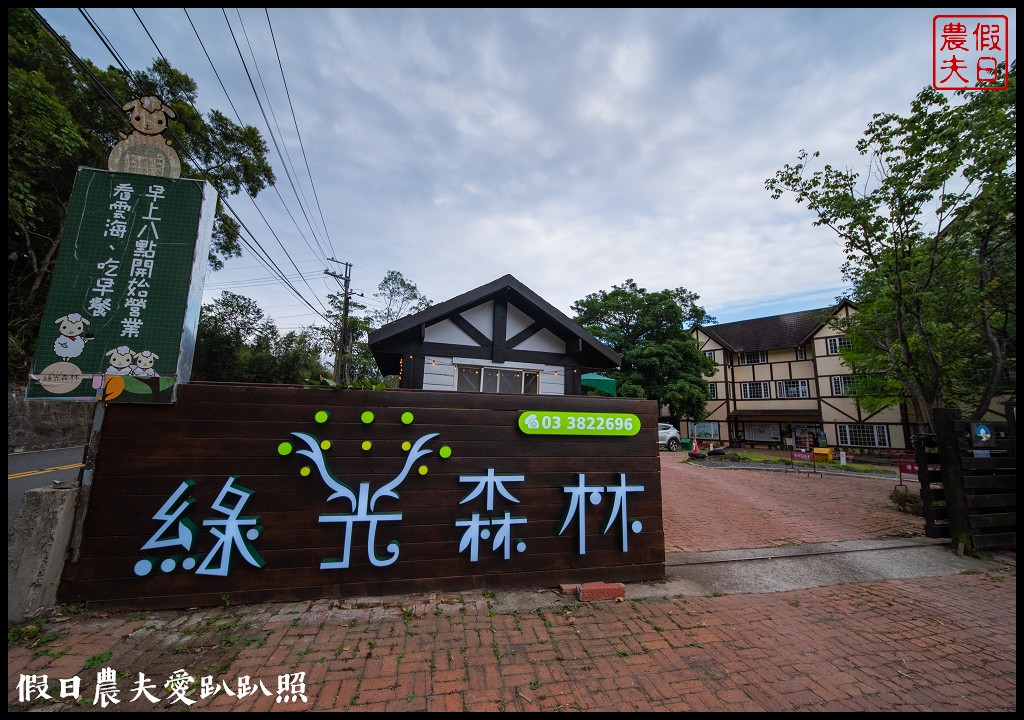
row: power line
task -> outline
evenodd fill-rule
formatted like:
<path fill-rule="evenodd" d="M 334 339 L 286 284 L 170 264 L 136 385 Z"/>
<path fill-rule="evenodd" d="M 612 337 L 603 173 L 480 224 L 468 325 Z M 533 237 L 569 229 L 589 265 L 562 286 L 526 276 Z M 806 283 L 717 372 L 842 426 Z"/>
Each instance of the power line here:
<path fill-rule="evenodd" d="M 250 233 L 251 242 L 247 240 L 239 232 L 239 240 L 249 248 L 257 258 L 267 266 L 269 270 L 280 278 L 283 285 L 312 310 L 318 315 L 326 320 L 326 316 L 311 305 L 291 283 L 244 223 L 225 198 L 221 198 L 221 203 L 234 217 L 236 221 Z M 80 9 L 80 13 L 85 17 L 87 22 L 121 68 L 129 85 L 135 86 L 136 81 L 133 73 L 99 27 L 85 9 Z M 210 174 L 188 149 L 188 145 L 184 143 L 173 129 L 168 128 L 167 132 L 177 141 L 179 146 L 196 168 L 206 174 Z M 270 231 L 294 266 L 294 262 L 270 224 L 259 209 L 251 195 L 246 194 L 254 204 Z M 113 95 L 100 80 L 90 73 L 95 83 L 103 89 L 103 94 L 120 109 L 122 103 L 116 100 Z M 161 58 L 170 66 L 172 66 L 155 42 L 138 13 L 134 14 L 146 32 Z M 178 91 L 182 96 L 192 107 L 202 122 L 202 113 L 190 101 L 187 93 L 179 87 Z M 79 63 L 82 62 L 68 44 L 62 42 L 65 51 Z M 305 284 L 326 313 L 327 309 L 310 286 Z M 48 24 L 43 20 L 44 25 L 54 36 L 59 38 Z M 144 90 L 136 86 L 135 90 L 138 94 L 146 94 Z M 295 267 L 297 273 L 301 276 L 301 272 Z"/>
<path fill-rule="evenodd" d="M 270 19 L 268 9 L 264 8 L 267 17 L 267 21 L 275 51 L 289 107 L 292 117 L 307 173 L 320 216 L 321 223 L 328 245 L 331 249 L 332 256 L 336 255 L 316 189 L 316 185 L 313 179 L 301 135 L 283 66 Z"/>

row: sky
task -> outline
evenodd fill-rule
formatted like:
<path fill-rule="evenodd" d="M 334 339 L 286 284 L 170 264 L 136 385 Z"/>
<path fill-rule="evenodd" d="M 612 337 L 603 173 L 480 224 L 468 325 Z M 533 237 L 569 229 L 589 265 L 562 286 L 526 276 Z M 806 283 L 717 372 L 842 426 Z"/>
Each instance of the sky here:
<path fill-rule="evenodd" d="M 683 287 L 720 323 L 829 306 L 849 291 L 842 279 L 843 244 L 789 195 L 773 200 L 764 183 L 806 149 L 836 167 L 867 170 L 855 147 L 875 112 L 908 113 L 913 99 L 933 78 L 932 18 L 938 15 L 1007 15 L 1009 59 L 1017 59 L 1014 8 L 848 9 L 235 9 L 95 8 L 37 8 L 80 56 L 103 68 L 121 63 L 141 71 L 160 55 L 198 83 L 198 110 L 218 109 L 235 122 L 259 128 L 267 142 L 278 185 L 258 194 L 227 197 L 231 209 L 306 301 L 296 298 L 250 250 L 208 276 L 203 298 L 209 303 L 224 290 L 251 297 L 285 332 L 318 323 L 329 293 L 339 292 L 343 263 L 351 263 L 351 288 L 370 309 L 379 308 L 378 285 L 389 270 L 398 271 L 435 304 L 510 274 L 571 318 L 573 302 L 632 280 L 650 292 Z"/>

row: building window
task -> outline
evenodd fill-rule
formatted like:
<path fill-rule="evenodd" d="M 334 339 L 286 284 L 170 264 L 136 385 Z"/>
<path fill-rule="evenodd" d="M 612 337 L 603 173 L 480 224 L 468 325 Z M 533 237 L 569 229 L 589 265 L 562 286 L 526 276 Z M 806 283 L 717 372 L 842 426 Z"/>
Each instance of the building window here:
<path fill-rule="evenodd" d="M 806 360 L 806 352 L 804 346 L 800 346 L 796 348 L 796 360 L 801 361 Z"/>
<path fill-rule="evenodd" d="M 835 337 L 830 337 L 826 339 L 828 355 L 839 355 L 842 349 L 852 347 L 852 343 L 843 336 L 837 336 Z"/>
<path fill-rule="evenodd" d="M 750 352 L 743 352 L 739 353 L 739 364 L 743 365 L 762 364 L 767 363 L 767 355 L 766 351 L 752 351 Z"/>
<path fill-rule="evenodd" d="M 713 350 L 707 350 L 703 351 L 703 353 L 706 357 L 714 361 L 715 359 L 715 351 Z"/>
<path fill-rule="evenodd" d="M 842 446 L 854 446 L 884 448 L 889 448 L 888 428 L 884 425 L 850 424 L 848 425 L 836 425 L 838 444 Z"/>
<path fill-rule="evenodd" d="M 770 399 L 770 386 L 769 382 L 749 382 L 747 383 L 741 383 L 741 395 L 742 399 Z"/>
<path fill-rule="evenodd" d="M 762 423 L 744 422 L 743 426 L 744 440 L 751 442 L 767 442 L 773 444 L 779 443 L 781 439 L 780 423 Z"/>
<path fill-rule="evenodd" d="M 506 393 L 513 394 L 539 394 L 540 372 L 506 368 L 476 367 L 458 367 L 457 372 L 457 390 L 464 392 Z"/>
<path fill-rule="evenodd" d="M 809 388 L 807 380 L 786 380 L 777 382 L 777 398 L 809 398 Z"/>
<path fill-rule="evenodd" d="M 854 386 L 852 376 L 834 376 L 831 378 L 832 386 L 832 392 L 833 396 L 849 396 L 854 394 Z"/>
<path fill-rule="evenodd" d="M 720 440 L 720 424 L 716 421 L 706 421 L 702 422 L 688 422 L 688 430 L 690 437 L 699 440 Z"/>
<path fill-rule="evenodd" d="M 708 386 L 709 392 L 709 396 L 711 400 L 717 400 L 717 384 L 709 381 Z"/>

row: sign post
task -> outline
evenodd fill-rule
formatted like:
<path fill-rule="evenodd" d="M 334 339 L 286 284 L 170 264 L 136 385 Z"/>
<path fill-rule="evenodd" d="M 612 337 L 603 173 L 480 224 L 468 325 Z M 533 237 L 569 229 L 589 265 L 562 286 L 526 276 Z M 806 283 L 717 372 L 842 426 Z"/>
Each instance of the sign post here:
<path fill-rule="evenodd" d="M 78 170 L 27 388 L 26 398 L 113 402 L 173 402 L 177 385 L 190 377 L 216 203 L 216 192 L 208 182 L 113 172 L 82 167 Z"/>

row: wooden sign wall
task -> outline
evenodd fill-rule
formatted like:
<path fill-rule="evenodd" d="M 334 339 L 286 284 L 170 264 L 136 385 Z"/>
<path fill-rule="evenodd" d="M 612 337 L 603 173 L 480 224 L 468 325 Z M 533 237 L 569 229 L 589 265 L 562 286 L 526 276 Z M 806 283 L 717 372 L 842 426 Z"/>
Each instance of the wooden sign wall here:
<path fill-rule="evenodd" d="M 180 387 L 179 401 L 172 406 L 112 405 L 106 409 L 79 561 L 67 564 L 58 597 L 62 602 L 98 602 L 127 607 L 156 608 L 404 593 L 437 590 L 555 586 L 562 583 L 664 579 L 665 558 L 655 402 L 630 399 L 569 396 L 526 396 L 417 391 L 336 391 L 292 387 L 194 383 Z"/>

